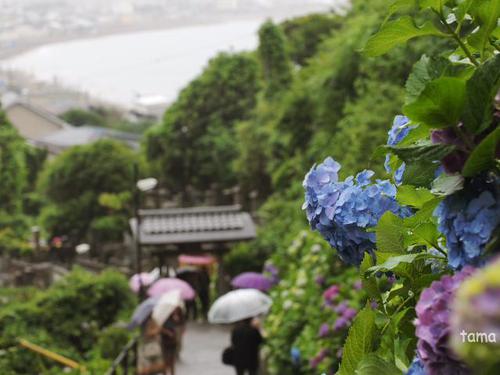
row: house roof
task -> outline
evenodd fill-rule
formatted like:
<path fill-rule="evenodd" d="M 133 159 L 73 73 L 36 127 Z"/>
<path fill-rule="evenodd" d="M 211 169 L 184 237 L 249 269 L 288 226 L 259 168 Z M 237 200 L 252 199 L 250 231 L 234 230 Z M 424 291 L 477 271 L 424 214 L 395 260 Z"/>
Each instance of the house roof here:
<path fill-rule="evenodd" d="M 27 110 L 48 121 L 61 129 L 66 129 L 72 126 L 58 117 L 45 110 L 41 108 L 24 101 L 14 101 L 4 108 L 7 113 L 11 109 L 17 107 L 21 107 Z"/>
<path fill-rule="evenodd" d="M 140 210 L 141 223 L 140 240 L 142 245 L 163 245 L 176 244 L 199 243 L 232 242 L 250 240 L 256 237 L 256 228 L 251 216 L 246 212 L 241 211 L 241 206 L 221 206 L 217 207 L 198 207 L 154 210 Z M 134 237 L 136 232 L 136 220 L 131 218 L 130 223 Z"/>
<path fill-rule="evenodd" d="M 35 141 L 35 144 L 40 147 L 47 147 L 51 152 L 56 153 L 73 146 L 88 144 L 101 139 L 114 139 L 122 141 L 133 148 L 139 148 L 139 138 L 137 135 L 113 130 L 100 127 L 87 126 L 75 127 L 71 126 L 59 131 L 48 135 L 39 140 Z"/>

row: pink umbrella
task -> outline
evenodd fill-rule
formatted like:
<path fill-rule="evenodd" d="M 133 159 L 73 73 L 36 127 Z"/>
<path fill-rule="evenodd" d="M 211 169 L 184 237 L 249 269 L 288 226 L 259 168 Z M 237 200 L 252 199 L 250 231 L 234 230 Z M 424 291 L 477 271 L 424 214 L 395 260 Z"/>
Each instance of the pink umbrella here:
<path fill-rule="evenodd" d="M 181 293 L 181 297 L 185 300 L 192 300 L 195 296 L 195 292 L 193 288 L 186 282 L 180 279 L 176 278 L 161 278 L 154 283 L 148 290 L 148 296 L 159 296 L 165 293 L 169 292 L 173 290 L 179 290 Z"/>
<path fill-rule="evenodd" d="M 256 289 L 261 291 L 266 292 L 272 287 L 272 281 L 262 274 L 254 272 L 245 272 L 238 275 L 231 281 L 231 285 L 235 288 L 243 289 L 245 288 Z"/>
<path fill-rule="evenodd" d="M 150 285 L 154 282 L 155 278 L 152 274 L 145 272 L 144 272 L 140 274 L 134 274 L 129 280 L 129 286 L 132 291 L 136 293 L 137 293 L 139 292 L 141 281 L 144 288 Z"/>
<path fill-rule="evenodd" d="M 189 265 L 194 265 L 198 266 L 211 265 L 215 263 L 215 258 L 211 256 L 207 255 L 191 256 L 193 255 L 181 255 L 177 258 L 180 264 Z"/>

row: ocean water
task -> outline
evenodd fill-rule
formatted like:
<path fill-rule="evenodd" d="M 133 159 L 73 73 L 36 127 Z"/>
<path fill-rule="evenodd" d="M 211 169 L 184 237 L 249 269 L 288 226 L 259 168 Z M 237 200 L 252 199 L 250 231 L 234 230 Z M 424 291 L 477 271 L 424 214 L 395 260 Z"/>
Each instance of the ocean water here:
<path fill-rule="evenodd" d="M 209 25 L 192 26 L 158 31 L 148 31 L 114 35 L 45 45 L 28 52 L 0 62 L 0 67 L 18 70 L 33 74 L 36 79 L 47 81 L 56 81 L 74 89 L 86 92 L 92 96 L 125 107 L 130 107 L 139 95 L 160 95 L 172 102 L 186 84 L 202 71 L 208 60 L 221 51 L 238 51 L 254 49 L 257 45 L 257 31 L 263 19 L 248 20 Z"/>

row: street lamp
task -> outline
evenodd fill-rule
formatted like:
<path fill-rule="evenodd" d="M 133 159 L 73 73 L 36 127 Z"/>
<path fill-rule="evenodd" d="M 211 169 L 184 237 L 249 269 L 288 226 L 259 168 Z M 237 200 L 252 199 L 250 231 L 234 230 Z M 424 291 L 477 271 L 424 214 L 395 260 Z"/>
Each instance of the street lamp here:
<path fill-rule="evenodd" d="M 145 297 L 141 274 L 142 272 L 142 250 L 140 234 L 141 232 L 141 222 L 140 209 L 141 203 L 140 199 L 141 193 L 147 192 L 152 190 L 158 185 L 158 180 L 154 178 L 148 178 L 137 180 L 138 172 L 138 168 L 139 167 L 135 166 L 136 186 L 135 192 L 134 207 L 136 223 L 136 234 L 135 238 L 136 242 L 136 272 L 139 278 L 139 297 L 142 301 Z"/>

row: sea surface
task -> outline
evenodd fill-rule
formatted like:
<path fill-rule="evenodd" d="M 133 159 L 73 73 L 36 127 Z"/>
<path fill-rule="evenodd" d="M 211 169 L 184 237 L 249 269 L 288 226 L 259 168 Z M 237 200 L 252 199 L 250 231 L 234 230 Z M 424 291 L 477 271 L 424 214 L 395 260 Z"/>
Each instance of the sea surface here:
<path fill-rule="evenodd" d="M 172 102 L 184 86 L 200 73 L 209 60 L 221 51 L 240 51 L 254 49 L 257 45 L 257 30 L 264 19 L 257 19 L 208 25 L 193 26 L 155 31 L 135 32 L 45 45 L 25 53 L 0 62 L 0 68 L 12 69 L 32 74 L 38 80 L 60 83 L 70 88 L 85 92 L 94 97 L 125 107 L 131 107 L 139 96 L 160 95 Z"/>

